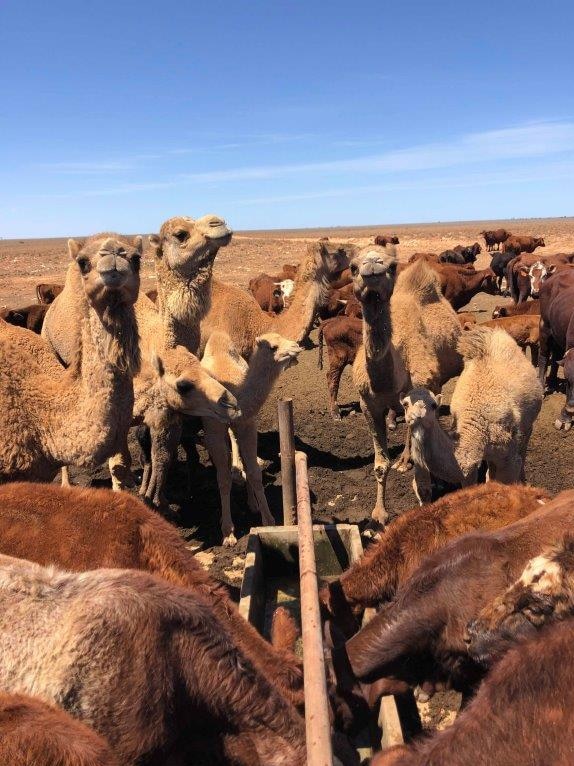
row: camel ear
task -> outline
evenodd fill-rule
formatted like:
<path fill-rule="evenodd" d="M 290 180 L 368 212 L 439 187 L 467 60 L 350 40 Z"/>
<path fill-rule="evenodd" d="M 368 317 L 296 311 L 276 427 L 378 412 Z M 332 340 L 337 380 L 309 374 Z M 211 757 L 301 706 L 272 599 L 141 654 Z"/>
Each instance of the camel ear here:
<path fill-rule="evenodd" d="M 161 378 L 165 375 L 165 370 L 162 359 L 158 356 L 156 352 L 152 352 L 151 362 L 152 366 L 159 377 Z"/>
<path fill-rule="evenodd" d="M 442 403 L 443 399 L 443 398 L 442 394 L 438 394 L 434 396 L 435 401 L 437 405 L 437 407 L 440 407 Z"/>
<path fill-rule="evenodd" d="M 149 236 L 149 241 L 151 248 L 155 255 L 161 255 L 161 241 L 158 235 L 153 234 Z"/>
<path fill-rule="evenodd" d="M 68 243 L 68 251 L 71 259 L 75 260 L 81 248 L 80 244 L 74 239 L 69 239 L 67 245 Z"/>
<path fill-rule="evenodd" d="M 138 235 L 133 238 L 132 243 L 133 246 L 138 252 L 141 255 L 143 251 L 143 239 L 141 235 Z"/>

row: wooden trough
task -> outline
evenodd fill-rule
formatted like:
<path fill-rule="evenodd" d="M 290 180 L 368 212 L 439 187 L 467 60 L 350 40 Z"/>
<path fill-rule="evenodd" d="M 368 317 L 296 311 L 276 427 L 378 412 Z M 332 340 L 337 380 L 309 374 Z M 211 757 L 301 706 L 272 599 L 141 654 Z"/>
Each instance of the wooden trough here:
<path fill-rule="evenodd" d="M 322 633 L 317 592 L 317 582 L 336 578 L 362 555 L 363 550 L 358 526 L 348 524 L 312 525 L 306 467 L 306 456 L 297 452 L 297 504 L 298 526 L 268 527 L 252 528 L 248 541 L 239 608 L 243 617 L 254 625 L 261 634 L 269 639 L 273 613 L 279 605 L 288 609 L 302 628 L 302 646 L 297 647 L 298 653 L 302 654 L 304 667 L 308 765 L 313 766 L 332 766 L 331 740 L 328 717 Z M 401 725 L 394 697 L 384 697 L 381 703 L 378 721 L 382 734 L 380 741 L 373 742 L 367 729 L 354 742 L 362 760 L 374 751 L 403 742 Z"/>

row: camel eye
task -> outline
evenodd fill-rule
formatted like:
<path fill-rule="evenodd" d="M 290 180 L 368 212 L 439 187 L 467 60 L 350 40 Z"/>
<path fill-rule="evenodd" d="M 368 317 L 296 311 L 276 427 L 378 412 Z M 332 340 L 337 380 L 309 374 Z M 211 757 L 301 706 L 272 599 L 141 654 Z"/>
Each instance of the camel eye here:
<path fill-rule="evenodd" d="M 85 257 L 80 257 L 77 261 L 79 267 L 82 274 L 84 274 L 84 275 L 88 273 L 90 269 L 90 264 L 89 259 Z"/>
<path fill-rule="evenodd" d="M 190 233 L 186 230 L 179 230 L 175 232 L 174 231 L 174 235 L 177 240 L 181 243 L 183 243 L 189 239 Z"/>
<path fill-rule="evenodd" d="M 191 381 L 183 379 L 185 380 L 180 380 L 176 382 L 176 387 L 178 392 L 182 395 L 187 395 L 194 389 L 194 385 Z"/>
<path fill-rule="evenodd" d="M 354 264 L 350 266 L 350 271 L 352 275 L 356 275 L 358 272 L 358 267 Z"/>

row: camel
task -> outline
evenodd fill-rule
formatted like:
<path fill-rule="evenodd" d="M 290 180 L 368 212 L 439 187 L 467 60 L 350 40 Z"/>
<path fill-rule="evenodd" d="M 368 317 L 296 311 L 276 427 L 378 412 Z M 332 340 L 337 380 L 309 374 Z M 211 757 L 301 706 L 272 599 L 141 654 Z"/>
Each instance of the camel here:
<path fill-rule="evenodd" d="M 296 710 L 249 660 L 208 602 L 203 597 L 140 570 L 103 569 L 72 574 L 19 559 L 0 555 L 0 688 L 7 692 L 31 693 L 70 712 L 108 741 L 124 766 L 163 766 L 179 764 L 236 764 L 240 766 L 302 766 L 306 763 L 305 726 Z"/>
<path fill-rule="evenodd" d="M 464 360 L 464 369 L 454 389 L 450 406 L 456 434 L 454 442 L 441 428 L 435 415 L 441 400 L 425 389 L 414 389 L 401 402 L 405 408 L 405 417 L 412 430 L 412 451 L 415 462 L 415 491 L 420 502 L 426 502 L 430 495 L 430 473 L 450 482 L 466 485 L 476 483 L 478 467 L 484 459 L 488 465 L 490 478 L 505 483 L 524 481 L 524 460 L 533 425 L 542 405 L 543 392 L 535 370 L 512 338 L 504 331 L 476 326 L 465 331 L 460 337 L 457 347 Z"/>
<path fill-rule="evenodd" d="M 9 694 L 2 692 L 0 696 L 0 763 L 11 766 L 121 766 L 107 743 L 86 725 L 76 720 L 62 710 L 50 705 L 37 698 L 20 694 Z"/>
<path fill-rule="evenodd" d="M 264 525 L 274 525 L 275 521 L 270 511 L 266 500 L 257 459 L 257 415 L 268 397 L 279 375 L 297 362 L 297 356 L 302 350 L 298 344 L 275 333 L 266 333 L 255 340 L 255 347 L 248 366 L 233 345 L 228 335 L 220 331 L 215 331 L 210 335 L 201 364 L 235 395 L 241 408 L 241 416 L 233 421 L 230 428 L 236 438 L 240 456 L 245 467 L 249 507 L 252 513 L 260 515 Z M 224 546 L 231 546 L 237 543 L 230 509 L 230 497 L 232 478 L 230 446 L 227 437 L 227 426 L 210 418 L 203 418 L 204 442 L 216 469 L 222 508 L 221 526 Z"/>
<path fill-rule="evenodd" d="M 0 323 L 0 434 L 0 481 L 23 479 L 51 482 L 61 467 L 70 464 L 95 466 L 116 452 L 126 438 L 132 415 L 133 401 L 133 375 L 139 371 L 140 359 L 134 305 L 139 289 L 139 268 L 142 249 L 141 236 L 131 241 L 114 233 L 93 236 L 82 246 L 72 239 L 67 243 L 72 262 L 68 269 L 66 284 L 71 296 L 68 321 L 75 324 L 74 343 L 70 348 L 70 367 L 65 371 L 54 357 L 46 340 L 27 330 Z"/>
<path fill-rule="evenodd" d="M 410 388 L 410 379 L 401 355 L 392 342 L 390 299 L 394 287 L 397 264 L 394 247 L 371 246 L 364 247 L 351 262 L 350 267 L 355 294 L 362 306 L 363 316 L 363 344 L 358 350 L 353 366 L 353 381 L 359 393 L 361 407 L 372 437 L 374 446 L 374 472 L 377 483 L 377 496 L 372 518 L 376 525 L 384 526 L 388 516 L 385 506 L 385 486 L 390 463 L 388 451 L 385 419 L 389 409 L 399 410 L 401 392 Z"/>

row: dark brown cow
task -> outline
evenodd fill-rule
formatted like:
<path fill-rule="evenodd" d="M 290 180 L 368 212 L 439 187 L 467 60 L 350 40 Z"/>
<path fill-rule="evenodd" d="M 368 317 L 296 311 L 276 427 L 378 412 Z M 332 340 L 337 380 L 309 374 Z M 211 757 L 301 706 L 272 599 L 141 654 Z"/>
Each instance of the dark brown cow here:
<path fill-rule="evenodd" d="M 574 621 L 570 619 L 561 624 L 550 626 L 534 639 L 508 653 L 483 682 L 475 698 L 450 727 L 421 743 L 410 747 L 400 746 L 378 754 L 371 761 L 372 766 L 484 766 L 569 766 L 572 762 L 572 743 L 574 736 L 574 654 L 572 647 L 574 640 Z"/>
<path fill-rule="evenodd" d="M 347 268 L 340 272 L 331 280 L 329 284 L 332 289 L 341 289 L 352 283 L 352 278 L 350 272 L 351 271 Z"/>
<path fill-rule="evenodd" d="M 28 329 L 38 334 L 42 333 L 41 332 L 45 316 L 49 307 L 48 304 L 32 304 L 23 308 L 7 309 L 0 310 L 0 318 L 12 325 Z"/>
<path fill-rule="evenodd" d="M 463 267 L 447 264 L 430 264 L 438 272 L 441 279 L 441 289 L 444 296 L 451 304 L 456 311 L 468 304 L 473 297 L 479 292 L 483 292 L 494 295 L 497 291 L 496 279 L 493 271 L 489 268 L 480 271 L 476 271 Z"/>
<path fill-rule="evenodd" d="M 55 299 L 63 290 L 63 285 L 54 283 L 40 283 L 36 285 L 36 292 L 38 303 L 43 304 L 51 304 Z"/>
<path fill-rule="evenodd" d="M 445 251 L 439 255 L 438 261 L 444 263 L 453 263 L 457 264 L 474 263 L 481 251 L 481 247 L 477 242 L 472 245 L 466 246 L 458 245 Z"/>
<path fill-rule="evenodd" d="M 511 233 L 502 228 L 500 229 L 483 231 L 479 234 L 484 237 L 487 247 L 487 251 L 492 251 L 496 245 L 496 250 L 500 249 L 500 244 L 505 242 L 511 236 Z"/>
<path fill-rule="evenodd" d="M 384 247 L 390 244 L 396 245 L 400 244 L 398 236 L 394 235 L 379 235 L 375 237 L 374 242 L 375 245 L 379 245 Z"/>
<path fill-rule="evenodd" d="M 557 372 L 559 363 L 563 366 L 563 372 L 566 384 L 566 403 L 554 426 L 568 430 L 572 427 L 574 412 L 574 269 L 560 270 L 548 279 L 542 286 L 540 294 L 541 319 L 540 326 L 540 342 L 539 373 L 540 381 L 544 384 L 547 367 L 550 362 L 551 367 L 548 385 L 557 387 Z"/>
<path fill-rule="evenodd" d="M 319 333 L 319 367 L 323 370 L 323 345 L 326 344 L 329 363 L 329 369 L 327 373 L 327 380 L 329 392 L 329 408 L 333 419 L 337 421 L 341 420 L 340 410 L 337 401 L 337 397 L 342 374 L 346 366 L 354 363 L 357 351 L 362 343 L 362 320 L 357 318 L 345 316 L 338 316 L 321 322 Z"/>
<path fill-rule="evenodd" d="M 565 491 L 547 504 L 526 517 L 500 530 L 466 535 L 427 557 L 416 571 L 398 590 L 395 599 L 346 643 L 346 651 L 338 647 L 333 652 L 341 683 L 351 683 L 353 676 L 362 681 L 375 681 L 381 677 L 398 679 L 414 684 L 428 680 L 445 681 L 461 691 L 467 691 L 482 677 L 484 670 L 468 653 L 465 640 L 467 625 L 487 603 L 505 590 L 518 576 L 529 559 L 537 555 L 547 547 L 560 541 L 574 523 L 574 491 Z"/>
<path fill-rule="evenodd" d="M 538 298 L 537 300 L 526 301 L 519 304 L 511 304 L 500 306 L 496 306 L 492 314 L 492 319 L 528 314 L 540 314 L 540 302 Z"/>
<path fill-rule="evenodd" d="M 490 665 L 516 643 L 533 637 L 543 626 L 572 616 L 574 609 L 574 538 L 569 534 L 559 543 L 528 562 L 518 580 L 504 593 L 485 606 L 476 619 L 468 624 L 468 646 L 470 654 L 485 665 Z"/>
<path fill-rule="evenodd" d="M 286 307 L 286 299 L 282 289 L 280 282 L 275 281 L 274 277 L 262 273 L 249 281 L 249 290 L 252 294 L 262 310 L 272 314 L 280 313 Z"/>

